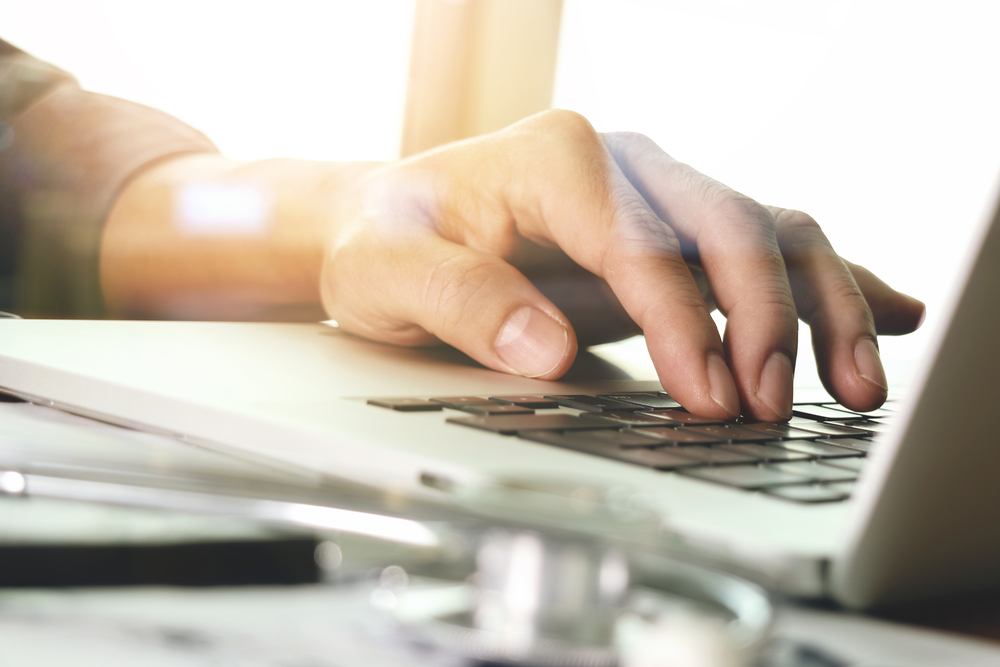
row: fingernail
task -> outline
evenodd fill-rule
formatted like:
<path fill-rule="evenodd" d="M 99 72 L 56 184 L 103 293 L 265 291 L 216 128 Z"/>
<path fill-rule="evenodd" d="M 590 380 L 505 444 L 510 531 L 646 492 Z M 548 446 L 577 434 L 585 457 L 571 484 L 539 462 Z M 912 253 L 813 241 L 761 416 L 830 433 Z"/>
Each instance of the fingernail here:
<path fill-rule="evenodd" d="M 761 372 L 758 393 L 759 399 L 783 420 L 791 417 L 792 409 L 793 366 L 788 356 L 782 352 L 776 350 L 767 360 Z"/>
<path fill-rule="evenodd" d="M 553 371 L 564 360 L 569 342 L 568 332 L 565 327 L 551 317 L 532 307 L 526 306 L 516 311 L 506 322 L 496 342 L 495 347 L 498 355 L 514 372 L 529 377 L 541 377 Z"/>
<path fill-rule="evenodd" d="M 873 340 L 864 337 L 855 345 L 854 356 L 855 362 L 859 376 L 884 391 L 888 390 L 886 376 L 880 358 L 878 350 Z"/>
<path fill-rule="evenodd" d="M 708 354 L 707 361 L 707 372 L 710 388 L 710 397 L 732 417 L 737 417 L 740 413 L 740 404 L 736 386 L 728 367 L 721 355 L 713 352 Z"/>
<path fill-rule="evenodd" d="M 923 324 L 926 318 L 926 307 L 924 307 L 921 312 L 919 319 L 916 325 L 915 329 L 919 329 Z"/>

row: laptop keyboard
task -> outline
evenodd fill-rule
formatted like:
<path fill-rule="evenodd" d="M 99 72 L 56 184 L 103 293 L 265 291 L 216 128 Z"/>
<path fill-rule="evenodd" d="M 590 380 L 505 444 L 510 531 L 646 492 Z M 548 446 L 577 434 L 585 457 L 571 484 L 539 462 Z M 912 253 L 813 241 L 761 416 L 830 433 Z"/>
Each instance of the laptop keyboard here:
<path fill-rule="evenodd" d="M 616 394 L 580 395 L 469 396 L 369 399 L 368 404 L 399 411 L 451 411 L 445 421 L 458 427 L 474 428 L 689 477 L 799 503 L 837 502 L 847 499 L 873 445 L 872 438 L 884 429 L 883 420 L 892 414 L 891 406 L 863 414 L 849 411 L 833 403 L 795 404 L 790 422 L 776 423 L 714 420 L 689 413 L 665 393 L 635 392 Z"/>

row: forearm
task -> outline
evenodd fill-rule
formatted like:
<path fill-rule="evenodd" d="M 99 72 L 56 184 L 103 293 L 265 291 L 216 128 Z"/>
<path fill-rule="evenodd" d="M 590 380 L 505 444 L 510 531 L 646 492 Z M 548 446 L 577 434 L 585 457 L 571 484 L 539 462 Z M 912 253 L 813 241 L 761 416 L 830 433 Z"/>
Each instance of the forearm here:
<path fill-rule="evenodd" d="M 343 215 L 342 208 L 361 180 L 377 163 L 326 163 L 290 159 L 238 162 L 215 155 L 188 155 L 156 164 L 133 179 L 118 196 L 106 221 L 100 254 L 100 273 L 104 299 L 113 313 L 133 317 L 162 317 L 192 319 L 315 320 L 324 317 L 319 298 L 319 277 L 325 246 Z"/>
<path fill-rule="evenodd" d="M 127 181 L 153 164 L 185 154 L 217 152 L 213 144 L 204 135 L 162 112 L 138 104 L 82 90 L 69 75 L 0 41 L 0 252 L 0 307 L 27 317 L 102 317 L 106 314 L 99 288 L 98 257 L 103 224 L 109 209 Z"/>

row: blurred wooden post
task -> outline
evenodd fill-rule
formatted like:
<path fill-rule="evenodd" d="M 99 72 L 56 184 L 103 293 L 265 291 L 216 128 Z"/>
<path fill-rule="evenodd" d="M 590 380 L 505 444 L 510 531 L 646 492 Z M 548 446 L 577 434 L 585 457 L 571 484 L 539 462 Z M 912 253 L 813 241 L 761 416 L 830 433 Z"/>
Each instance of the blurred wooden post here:
<path fill-rule="evenodd" d="M 562 0 L 418 0 L 416 13 L 401 153 L 405 157 L 441 144 L 494 131 L 550 107 L 555 73 Z"/>

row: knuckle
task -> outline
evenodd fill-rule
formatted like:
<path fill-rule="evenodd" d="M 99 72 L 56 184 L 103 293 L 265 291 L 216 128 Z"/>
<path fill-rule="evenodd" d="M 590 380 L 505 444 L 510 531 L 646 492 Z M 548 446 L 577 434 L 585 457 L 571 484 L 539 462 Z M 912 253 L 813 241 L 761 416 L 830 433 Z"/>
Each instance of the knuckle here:
<path fill-rule="evenodd" d="M 786 227 L 793 229 L 801 228 L 806 229 L 819 229 L 819 226 L 813 217 L 799 210 L 791 209 L 781 209 L 774 215 L 777 226 Z"/>
<path fill-rule="evenodd" d="M 620 193 L 613 202 L 615 226 L 612 234 L 608 234 L 600 254 L 600 263 L 602 270 L 613 265 L 622 265 L 643 257 L 656 257 L 683 263 L 681 242 L 674 230 L 657 217 L 637 192 Z"/>
<path fill-rule="evenodd" d="M 613 153 L 617 153 L 624 149 L 641 152 L 652 150 L 659 152 L 662 151 L 657 144 L 646 135 L 637 132 L 629 131 L 616 131 L 614 132 L 607 132 L 602 135 L 606 144 Z"/>
<path fill-rule="evenodd" d="M 629 180 L 638 184 L 644 181 L 644 174 L 656 172 L 668 177 L 672 176 L 677 169 L 693 171 L 688 166 L 674 160 L 654 141 L 646 135 L 636 132 L 620 131 L 600 134 L 602 142 L 617 164 Z"/>
<path fill-rule="evenodd" d="M 751 198 L 732 190 L 725 186 L 716 183 L 713 187 L 709 185 L 709 207 L 720 222 L 728 227 L 735 227 L 744 231 L 750 231 L 762 236 L 775 234 L 775 220 L 767 208 Z"/>
<path fill-rule="evenodd" d="M 780 255 L 774 256 L 768 254 L 754 258 L 753 269 L 738 276 L 738 286 L 716 294 L 717 303 L 721 311 L 727 316 L 732 312 L 740 312 L 749 313 L 753 318 L 762 320 L 777 319 L 792 322 L 798 319 L 797 308 L 797 301 L 789 281 Z"/>
<path fill-rule="evenodd" d="M 561 109 L 553 109 L 541 113 L 533 117 L 536 121 L 538 128 L 547 138 L 562 142 L 571 147 L 592 148 L 600 143 L 600 137 L 589 121 L 582 115 L 573 111 Z"/>
<path fill-rule="evenodd" d="M 755 200 L 681 163 L 677 163 L 674 178 L 679 181 L 683 189 L 691 193 L 694 201 L 707 223 L 698 232 L 698 236 L 729 244 L 736 242 L 743 246 L 747 241 L 759 247 L 773 248 L 777 252 L 775 220 L 770 210 Z"/>
<path fill-rule="evenodd" d="M 796 322 L 802 315 L 792 298 L 789 289 L 776 281 L 766 281 L 755 286 L 753 294 L 724 309 L 723 314 L 730 318 L 735 312 L 755 320 L 763 318 L 768 321 L 783 322 L 790 324 Z"/>
<path fill-rule="evenodd" d="M 827 300 L 837 302 L 854 302 L 854 304 L 868 308 L 867 303 L 861 291 L 849 273 L 846 272 L 833 278 L 827 288 Z"/>
<path fill-rule="evenodd" d="M 582 131 L 593 133 L 593 128 L 585 116 L 575 111 L 564 109 L 552 109 L 541 113 L 538 117 L 549 125 L 562 128 L 573 131 Z"/>
<path fill-rule="evenodd" d="M 775 214 L 775 226 L 779 241 L 783 247 L 787 246 L 792 248 L 806 244 L 815 245 L 830 246 L 829 242 L 821 227 L 813 217 L 801 211 L 788 209 L 783 209 Z"/>
<path fill-rule="evenodd" d="M 851 276 L 845 273 L 834 277 L 822 285 L 800 289 L 796 297 L 800 318 L 812 326 L 828 327 L 858 318 L 869 327 L 874 320 L 869 306 L 861 291 Z M 846 313 L 854 313 L 852 318 L 844 318 Z"/>
<path fill-rule="evenodd" d="M 796 308 L 787 282 L 775 280 L 768 281 L 763 285 L 758 294 L 758 299 L 769 309 L 774 312 L 779 316 L 791 321 L 795 321 L 798 317 Z"/>
<path fill-rule="evenodd" d="M 760 299 L 768 299 L 785 307 L 794 309 L 786 262 L 778 242 L 774 217 L 769 209 L 752 199 L 721 184 L 715 183 L 707 186 L 709 202 L 706 206 L 714 223 L 705 238 L 716 249 L 725 247 L 727 256 L 740 259 L 741 271 L 760 293 Z M 702 240 L 699 236 L 699 246 Z"/>

